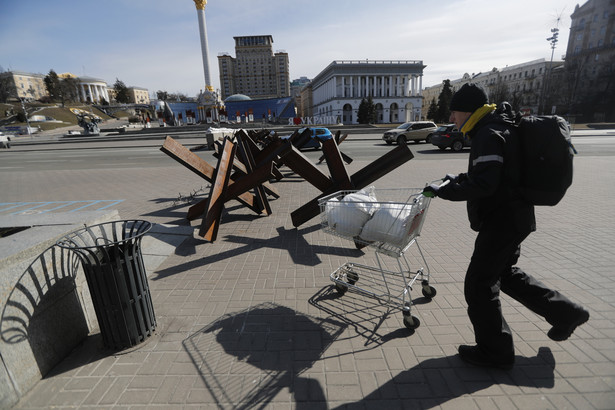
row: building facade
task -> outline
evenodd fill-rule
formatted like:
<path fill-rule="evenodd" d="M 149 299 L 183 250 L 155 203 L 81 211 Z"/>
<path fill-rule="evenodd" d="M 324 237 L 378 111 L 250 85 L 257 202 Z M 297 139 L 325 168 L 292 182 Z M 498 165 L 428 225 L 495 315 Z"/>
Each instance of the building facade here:
<path fill-rule="evenodd" d="M 0 78 L 4 87 L 6 87 L 7 94 L 10 98 L 39 100 L 40 99 L 48 94 L 44 81 L 45 75 L 40 74 L 36 74 L 18 71 L 9 71 L 7 72 L 0 73 Z"/>
<path fill-rule="evenodd" d="M 37 100 L 49 96 L 44 80 L 47 75 L 15 71 L 0 73 L 0 79 L 4 87 L 8 87 L 9 98 L 15 98 L 16 95 L 18 99 Z M 95 104 L 110 103 L 115 101 L 115 91 L 104 80 L 85 76 L 79 77 L 69 72 L 58 74 L 59 79 L 71 79 L 76 89 L 73 97 L 76 102 Z M 145 104 L 150 104 L 149 92 L 146 88 L 136 87 L 129 87 L 128 90 L 132 103 Z"/>
<path fill-rule="evenodd" d="M 303 104 L 302 99 L 302 90 L 309 84 L 311 80 L 306 77 L 301 77 L 290 82 L 290 92 L 293 99 L 294 99 L 297 112 L 296 114 L 299 116 L 304 116 L 302 115 L 303 107 L 302 109 Z"/>
<path fill-rule="evenodd" d="M 449 81 L 453 93 L 467 83 L 473 83 L 484 89 L 488 96 L 490 102 L 497 103 L 504 101 L 508 101 L 519 110 L 527 113 L 536 114 L 542 111 L 546 101 L 544 97 L 546 83 L 551 72 L 564 66 L 562 61 L 548 62 L 543 58 L 511 66 L 507 66 L 501 69 L 495 68 L 487 72 L 470 75 L 466 73 L 460 78 Z M 423 92 L 426 101 L 421 110 L 421 116 L 427 119 L 427 112 L 432 101 L 438 102 L 439 96 L 443 88 L 443 83 L 426 88 Z"/>
<path fill-rule="evenodd" d="M 312 85 L 313 84 L 309 83 L 303 87 L 300 92 L 301 97 L 300 101 L 300 105 L 297 106 L 297 115 L 303 118 L 309 117 L 313 117 L 314 112 L 313 109 L 314 105 L 313 102 L 313 98 Z"/>
<path fill-rule="evenodd" d="M 140 104 L 149 104 L 150 100 L 148 91 L 146 88 L 134 87 L 128 87 L 128 91 L 130 98 L 130 102 Z"/>
<path fill-rule="evenodd" d="M 218 56 L 218 60 L 220 76 L 221 94 L 222 101 L 234 94 L 243 94 L 255 99 L 281 98 L 290 96 L 289 64 L 288 53 L 281 51 L 273 52 L 273 39 L 271 35 L 261 35 L 257 36 L 234 37 L 236 58 L 224 53 Z"/>
<path fill-rule="evenodd" d="M 362 100 L 371 97 L 377 110 L 377 123 L 397 123 L 416 120 L 420 119 L 421 109 L 423 97 L 421 92 L 423 71 L 425 67 L 422 61 L 410 60 L 393 61 L 389 60 L 340 60 L 332 62 L 310 82 L 312 93 L 312 110 L 303 108 L 304 111 L 311 111 L 313 117 L 319 119 L 323 122 L 341 122 L 347 124 L 357 124 L 358 110 Z"/>
<path fill-rule="evenodd" d="M 582 118 L 587 121 L 615 121 L 615 85 L 613 80 L 615 76 L 615 0 L 589 0 L 581 6 L 577 5 L 571 17 L 571 24 L 569 38 L 565 58 L 565 65 L 560 82 L 566 87 L 559 87 L 564 91 L 553 96 L 561 103 L 565 105 L 570 114 Z"/>
<path fill-rule="evenodd" d="M 90 77 L 76 77 L 78 84 L 78 94 L 79 102 L 98 104 L 102 103 L 103 101 L 110 102 L 111 100 L 108 90 L 109 87 L 105 81 L 101 79 Z"/>
<path fill-rule="evenodd" d="M 499 102 L 505 97 L 517 109 L 525 113 L 538 114 L 555 114 L 564 116 L 572 122 L 579 121 L 615 121 L 615 40 L 615 0 L 588 0 L 582 5 L 577 5 L 571 17 L 571 26 L 564 61 L 539 59 L 475 75 L 464 74 L 462 78 L 451 81 L 453 92 L 468 81 L 482 86 L 488 94 L 490 101 Z M 426 117 L 431 101 L 437 101 L 442 88 L 441 84 L 424 89 L 425 103 L 421 114 Z M 558 27 L 551 30 L 552 37 L 547 39 L 552 45 L 554 53 L 557 42 Z"/>

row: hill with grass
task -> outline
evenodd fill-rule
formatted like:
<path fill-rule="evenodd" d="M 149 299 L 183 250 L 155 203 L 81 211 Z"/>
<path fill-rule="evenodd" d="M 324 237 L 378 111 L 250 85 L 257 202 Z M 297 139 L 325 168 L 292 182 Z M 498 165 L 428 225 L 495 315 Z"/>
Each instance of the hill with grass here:
<path fill-rule="evenodd" d="M 25 105 L 29 118 L 36 115 L 50 117 L 57 121 L 52 122 L 46 121 L 30 121 L 30 126 L 39 128 L 43 131 L 75 125 L 78 125 L 78 118 L 70 109 L 74 107 L 101 117 L 104 121 L 113 118 L 94 107 L 90 105 L 82 104 L 68 104 L 64 107 L 54 104 L 29 103 Z M 0 103 L 0 126 L 25 126 L 28 124 L 24 120 L 23 109 L 20 103 Z M 125 111 L 119 111 L 115 113 L 115 118 L 127 118 L 132 115 Z"/>

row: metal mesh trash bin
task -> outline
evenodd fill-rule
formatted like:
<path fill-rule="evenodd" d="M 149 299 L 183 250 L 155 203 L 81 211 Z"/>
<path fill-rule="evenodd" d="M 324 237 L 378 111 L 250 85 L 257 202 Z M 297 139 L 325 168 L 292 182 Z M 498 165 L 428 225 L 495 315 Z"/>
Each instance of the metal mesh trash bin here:
<path fill-rule="evenodd" d="M 141 242 L 143 235 L 151 229 L 152 223 L 141 220 L 122 220 L 84 227 L 65 236 L 57 242 L 58 246 L 75 252 L 80 258 L 105 346 L 114 349 L 123 349 L 140 343 L 152 335 L 156 325 L 156 321 L 145 269 L 141 252 Z"/>

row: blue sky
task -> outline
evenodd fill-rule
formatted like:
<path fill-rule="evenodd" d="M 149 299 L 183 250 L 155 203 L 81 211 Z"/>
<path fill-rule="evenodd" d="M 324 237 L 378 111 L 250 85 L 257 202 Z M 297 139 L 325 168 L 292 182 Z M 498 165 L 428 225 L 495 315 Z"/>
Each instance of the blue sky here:
<path fill-rule="evenodd" d="M 446 79 L 460 78 L 464 73 L 477 73 L 542 58 L 551 59 L 551 48 L 547 40 L 553 27 L 559 27 L 561 35 L 553 58 L 560 59 L 566 52 L 571 16 L 578 1 L 562 0 L 446 0 L 442 1 L 394 0 L 369 1 L 365 0 L 209 0 L 205 9 L 207 25 L 211 76 L 214 87 L 219 88 L 218 54 L 225 52 L 235 57 L 233 36 L 272 35 L 274 51 L 283 50 L 289 54 L 291 79 L 315 76 L 334 60 L 422 60 L 425 65 L 423 87 L 434 85 Z M 58 73 L 70 72 L 77 75 L 101 78 L 111 85 L 119 78 L 127 85 L 147 88 L 152 95 L 157 89 L 194 96 L 205 87 L 197 15 L 193 0 L 0 0 L 0 65 L 2 69 L 46 74 L 52 69 Z"/>

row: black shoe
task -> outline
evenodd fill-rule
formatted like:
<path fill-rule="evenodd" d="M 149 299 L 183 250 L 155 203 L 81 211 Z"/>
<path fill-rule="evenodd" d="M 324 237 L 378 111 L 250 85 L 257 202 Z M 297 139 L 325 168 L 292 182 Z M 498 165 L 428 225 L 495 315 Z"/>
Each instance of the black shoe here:
<path fill-rule="evenodd" d="M 460 358 L 464 361 L 473 365 L 485 367 L 500 368 L 498 369 L 508 370 L 512 369 L 514 362 L 514 356 L 510 359 L 504 360 L 494 359 L 486 355 L 478 346 L 460 345 L 458 350 Z"/>
<path fill-rule="evenodd" d="M 582 308 L 578 307 L 574 315 L 574 319 L 569 323 L 565 325 L 561 325 L 553 326 L 547 333 L 548 337 L 555 341 L 562 341 L 566 340 L 570 337 L 577 327 L 583 324 L 588 321 L 589 317 L 589 312 Z"/>

